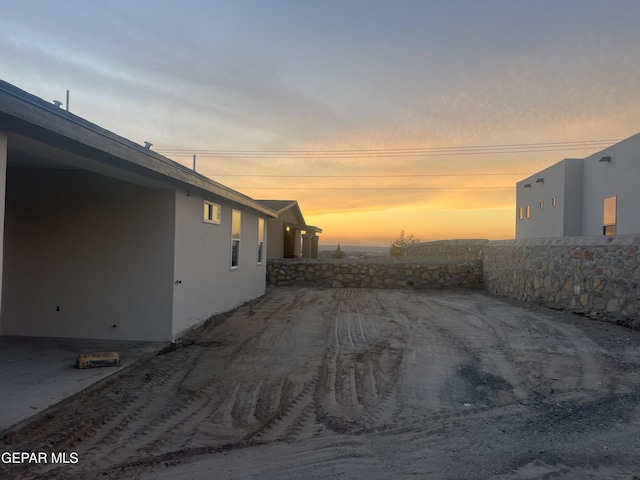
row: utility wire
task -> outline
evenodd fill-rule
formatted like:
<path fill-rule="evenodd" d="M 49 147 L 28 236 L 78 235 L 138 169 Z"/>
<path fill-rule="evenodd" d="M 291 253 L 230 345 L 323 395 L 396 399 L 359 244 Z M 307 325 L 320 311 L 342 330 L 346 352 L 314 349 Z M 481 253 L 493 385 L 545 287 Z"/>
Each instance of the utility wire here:
<path fill-rule="evenodd" d="M 403 174 L 381 175 L 297 175 L 259 174 L 221 174 L 213 172 L 200 172 L 204 175 L 214 175 L 217 177 L 244 177 L 267 178 L 403 178 L 426 177 L 457 177 L 474 176 L 503 176 L 530 175 L 535 172 L 492 173 L 476 173 L 454 174 Z"/>
<path fill-rule="evenodd" d="M 515 186 L 501 187 L 287 187 L 280 187 L 240 186 L 234 186 L 229 188 L 248 190 L 248 189 L 269 190 L 347 190 L 351 191 L 364 190 L 374 190 L 378 191 L 383 190 L 487 190 L 510 189 L 515 189 Z"/>
<path fill-rule="evenodd" d="M 191 152 L 230 153 L 250 153 L 276 153 L 280 154 L 285 153 L 334 153 L 339 154 L 357 152 L 363 153 L 382 152 L 426 151 L 473 149 L 513 148 L 530 147 L 564 146 L 573 145 L 579 146 L 584 145 L 605 143 L 609 145 L 612 142 L 620 141 L 615 139 L 613 140 L 591 140 L 567 142 L 526 143 L 514 144 L 498 144 L 486 145 L 464 146 L 432 147 L 391 148 L 389 149 L 353 149 L 312 151 L 306 150 L 270 150 L 266 151 L 254 150 L 191 150 L 169 149 L 165 151 L 178 152 Z"/>
<path fill-rule="evenodd" d="M 184 155 L 195 154 L 202 157 L 217 157 L 250 159 L 255 158 L 364 158 L 379 157 L 383 158 L 429 156 L 452 155 L 464 155 L 547 152 L 594 148 L 611 145 L 619 140 L 586 140 L 588 141 L 508 144 L 480 145 L 471 146 L 382 149 L 326 150 L 315 151 L 293 150 L 188 150 L 174 149 L 156 150 L 160 153 L 168 155 Z"/>

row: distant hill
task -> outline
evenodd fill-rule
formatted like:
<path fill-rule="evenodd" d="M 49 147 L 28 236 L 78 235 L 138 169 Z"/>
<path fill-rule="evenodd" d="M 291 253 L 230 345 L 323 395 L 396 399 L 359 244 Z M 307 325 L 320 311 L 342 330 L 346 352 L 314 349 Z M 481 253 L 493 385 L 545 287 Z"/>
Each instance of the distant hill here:
<path fill-rule="evenodd" d="M 344 252 L 365 253 L 375 253 L 377 254 L 388 253 L 390 248 L 389 246 L 356 246 L 342 245 L 341 243 L 340 247 Z M 328 245 L 320 244 L 319 247 L 319 252 L 327 251 L 334 252 L 338 245 Z"/>

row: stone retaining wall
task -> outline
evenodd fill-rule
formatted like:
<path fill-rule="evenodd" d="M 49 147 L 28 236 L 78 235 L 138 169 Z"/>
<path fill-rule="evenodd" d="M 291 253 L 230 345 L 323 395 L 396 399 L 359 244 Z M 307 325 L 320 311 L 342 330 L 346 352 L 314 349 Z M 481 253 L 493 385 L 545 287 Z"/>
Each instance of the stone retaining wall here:
<path fill-rule="evenodd" d="M 362 261 L 291 259 L 269 260 L 267 267 L 267 280 L 270 286 L 298 286 L 340 288 L 395 288 L 438 289 L 459 287 L 470 288 L 482 287 L 482 262 L 421 261 Z"/>
<path fill-rule="evenodd" d="M 596 316 L 600 315 L 611 316 L 636 322 L 640 311 L 640 236 L 614 236 L 610 237 L 567 237 L 563 238 L 498 241 L 489 242 L 484 249 L 483 272 L 483 282 L 486 290 L 493 294 L 511 297 L 529 302 L 586 313 Z"/>
<path fill-rule="evenodd" d="M 561 309 L 566 309 L 596 317 L 602 317 L 640 329 L 640 236 L 620 236 L 607 237 L 573 237 L 500 241 L 464 240 L 433 242 L 416 246 L 423 257 L 396 261 L 372 260 L 269 260 L 267 267 L 267 281 L 271 286 L 288 285 L 339 288 L 399 288 L 436 289 L 458 287 L 484 287 L 489 293 Z"/>

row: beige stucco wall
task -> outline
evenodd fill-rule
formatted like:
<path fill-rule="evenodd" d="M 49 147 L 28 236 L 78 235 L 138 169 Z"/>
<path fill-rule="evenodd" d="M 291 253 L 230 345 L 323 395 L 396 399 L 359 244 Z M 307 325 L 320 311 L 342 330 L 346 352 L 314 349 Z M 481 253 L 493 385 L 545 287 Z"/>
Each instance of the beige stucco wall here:
<path fill-rule="evenodd" d="M 171 336 L 171 318 L 173 295 L 174 191 L 144 188 L 85 171 L 8 169 L 7 183 L 2 304 L 3 334 L 138 340 L 168 340 Z"/>
<path fill-rule="evenodd" d="M 283 254 L 283 244 L 284 240 L 283 236 L 284 230 L 283 220 L 276 218 L 269 218 L 267 221 L 267 231 L 268 229 L 267 238 L 268 238 L 267 255 L 267 259 L 282 258 Z"/>
<path fill-rule="evenodd" d="M 175 192 L 176 214 L 174 299 L 173 312 L 174 320 L 172 336 L 207 319 L 212 315 L 229 310 L 247 301 L 263 295 L 265 291 L 266 259 L 259 266 L 257 262 L 258 220 L 260 214 L 249 209 L 241 210 L 241 232 L 239 264 L 237 269 L 231 269 L 231 211 L 240 208 L 211 197 L 205 199 L 221 205 L 221 224 L 212 224 L 203 222 L 203 207 L 204 197 L 187 193 L 179 190 Z"/>
<path fill-rule="evenodd" d="M 284 248 L 284 234 L 285 223 L 300 224 L 302 219 L 296 217 L 292 210 L 287 210 L 281 214 L 278 218 L 269 218 L 267 222 L 267 234 L 268 238 L 267 259 L 274 259 L 283 258 Z M 294 250 L 293 254 L 297 257 L 301 257 L 302 241 L 302 235 L 300 230 L 294 230 Z"/>

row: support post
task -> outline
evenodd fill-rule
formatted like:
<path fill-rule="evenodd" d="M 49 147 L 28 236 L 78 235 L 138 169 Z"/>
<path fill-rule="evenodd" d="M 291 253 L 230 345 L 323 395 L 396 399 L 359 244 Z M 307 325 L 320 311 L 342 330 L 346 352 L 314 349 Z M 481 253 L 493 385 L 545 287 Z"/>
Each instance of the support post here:
<path fill-rule="evenodd" d="M 1 315 L 2 307 L 2 290 L 4 238 L 5 210 L 6 200 L 7 159 L 8 151 L 8 142 L 6 134 L 0 130 L 0 334 L 4 333 L 3 324 L 3 320 Z"/>
<path fill-rule="evenodd" d="M 302 236 L 303 238 L 302 258 L 318 258 L 318 244 L 319 238 L 314 231 L 308 231 Z"/>

